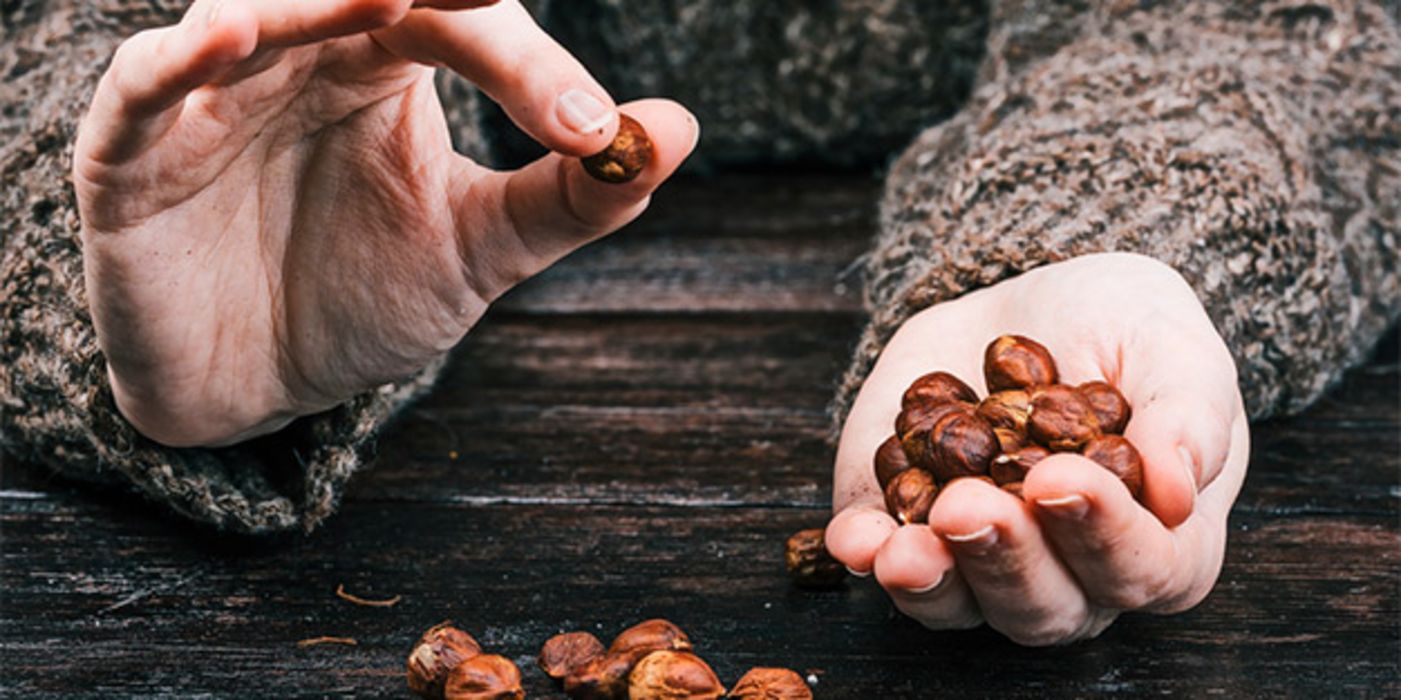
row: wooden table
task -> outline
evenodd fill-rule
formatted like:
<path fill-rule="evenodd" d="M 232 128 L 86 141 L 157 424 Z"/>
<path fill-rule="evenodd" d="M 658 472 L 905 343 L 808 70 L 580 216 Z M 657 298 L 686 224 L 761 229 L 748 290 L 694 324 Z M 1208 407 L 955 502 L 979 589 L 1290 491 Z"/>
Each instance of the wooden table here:
<path fill-rule="evenodd" d="M 438 389 L 384 434 L 375 467 L 357 477 L 340 513 L 313 535 L 259 540 L 217 535 L 155 512 L 130 496 L 75 487 L 27 465 L 5 464 L 0 500 L 0 697 L 227 696 L 404 696 L 403 660 L 420 630 L 449 617 L 522 666 L 532 697 L 555 692 L 531 663 L 542 641 L 557 631 L 584 628 L 607 638 L 634 620 L 663 615 L 684 626 L 727 684 L 752 665 L 783 665 L 815 675 L 817 697 L 1381 697 L 1401 694 L 1398 498 L 1401 440 L 1396 337 L 1308 414 L 1255 427 L 1252 469 L 1234 513 L 1224 574 L 1202 606 L 1172 618 L 1127 614 L 1097 640 L 1060 649 L 1022 649 L 988 630 L 933 634 L 899 615 L 871 580 L 855 580 L 844 590 L 814 593 L 791 588 L 783 571 L 782 542 L 790 532 L 827 521 L 830 492 L 826 404 L 860 327 L 859 289 L 840 274 L 868 245 L 879 186 L 873 178 L 755 175 L 668 185 L 642 222 L 570 259 L 507 297 L 465 341 Z M 403 596 L 392 608 L 355 607 L 333 595 L 339 584 L 364 597 Z M 296 641 L 322 635 L 354 637 L 359 645 L 298 648 Z"/>

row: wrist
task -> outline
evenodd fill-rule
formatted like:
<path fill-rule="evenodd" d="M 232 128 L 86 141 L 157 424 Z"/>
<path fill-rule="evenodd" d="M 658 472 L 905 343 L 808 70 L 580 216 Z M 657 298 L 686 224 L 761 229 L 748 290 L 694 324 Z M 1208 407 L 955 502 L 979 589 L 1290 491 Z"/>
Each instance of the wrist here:
<path fill-rule="evenodd" d="M 280 430 L 301 415 L 285 403 L 252 397 L 219 405 L 214 402 L 201 399 L 198 406 L 175 398 L 180 392 L 136 389 L 121 380 L 117 373 L 109 366 L 108 377 L 117 410 L 131 426 L 148 439 L 169 447 L 182 448 L 210 448 L 227 446 Z"/>

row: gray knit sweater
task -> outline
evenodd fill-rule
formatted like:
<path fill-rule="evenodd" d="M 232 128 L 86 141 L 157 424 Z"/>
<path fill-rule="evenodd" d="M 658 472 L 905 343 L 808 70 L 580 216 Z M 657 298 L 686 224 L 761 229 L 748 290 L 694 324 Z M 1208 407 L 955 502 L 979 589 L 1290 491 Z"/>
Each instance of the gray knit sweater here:
<path fill-rule="evenodd" d="M 1142 252 L 1176 267 L 1192 284 L 1236 357 L 1249 412 L 1255 417 L 1303 408 L 1366 352 L 1401 309 L 1397 256 L 1401 194 L 1401 48 L 1396 5 L 1342 0 L 1242 3 L 1221 0 L 1148 2 L 904 1 L 695 0 L 682 4 L 641 0 L 535 2 L 537 14 L 620 97 L 671 95 L 696 110 L 706 130 L 698 158 L 703 165 L 806 163 L 869 167 L 896 155 L 882 204 L 879 235 L 866 263 L 869 322 L 833 407 L 838 421 L 884 343 L 902 322 L 920 309 L 1052 261 L 1110 249 Z M 77 215 L 67 169 L 77 120 L 117 42 L 138 29 L 175 20 L 183 4 L 161 0 L 20 0 L 0 4 L 6 34 L 0 60 L 0 448 L 82 479 L 118 479 L 185 514 L 227 529 L 260 532 L 313 526 L 332 512 L 346 479 L 364 462 L 375 433 L 401 407 L 431 386 L 441 364 L 251 443 L 218 450 L 164 448 L 136 434 L 115 409 L 85 303 Z M 446 75 L 440 83 L 458 147 L 480 154 L 485 133 L 502 156 L 518 146 L 496 117 L 479 115 L 473 92 Z"/>

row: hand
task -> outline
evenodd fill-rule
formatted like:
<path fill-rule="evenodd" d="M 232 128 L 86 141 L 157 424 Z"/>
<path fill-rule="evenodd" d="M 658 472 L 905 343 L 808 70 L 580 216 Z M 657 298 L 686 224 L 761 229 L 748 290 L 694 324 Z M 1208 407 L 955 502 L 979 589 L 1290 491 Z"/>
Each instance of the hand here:
<path fill-rule="evenodd" d="M 654 161 L 638 179 L 625 185 L 603 184 L 585 175 L 575 157 L 600 151 L 617 131 L 617 107 L 580 64 L 537 26 L 516 0 L 247 0 L 196 0 L 180 24 L 136 34 L 121 46 L 100 83 L 75 145 L 74 179 L 83 223 L 87 292 L 118 408 L 146 436 L 173 446 L 226 444 L 276 430 L 298 416 L 325 410 L 366 389 L 410 375 L 457 343 L 498 295 L 578 247 L 621 226 L 643 212 L 650 194 L 691 151 L 699 134 L 694 119 L 675 103 L 656 100 L 625 106 L 654 139 Z M 479 85 L 528 133 L 555 152 L 516 172 L 494 172 L 453 152 L 432 79 L 434 64 L 449 67 Z"/>
<path fill-rule="evenodd" d="M 916 314 L 894 335 L 861 390 L 843 430 L 835 467 L 835 515 L 826 532 L 829 550 L 855 572 L 873 572 L 899 609 L 932 629 L 964 628 L 986 623 L 1020 644 L 1047 645 L 1096 636 L 1124 609 L 1168 613 L 1189 609 L 1206 596 L 1220 572 L 1227 530 L 1227 516 L 1245 475 L 1250 438 L 1232 359 L 1192 291 L 1174 271 L 1148 257 L 1104 253 L 1047 266 Z M 1004 333 L 1023 334 L 1045 344 L 1055 357 L 1064 383 L 1104 379 L 1119 387 L 1134 409 L 1125 434 L 1145 459 L 1145 505 L 1137 504 L 1113 474 L 1077 454 L 1059 454 L 1037 463 L 1024 482 L 1024 501 L 974 479 L 955 481 L 937 497 L 927 525 L 899 526 L 886 512 L 871 468 L 874 449 L 891 433 L 903 389 L 916 377 L 939 368 L 953 372 L 985 395 L 981 358 L 987 342 Z"/>

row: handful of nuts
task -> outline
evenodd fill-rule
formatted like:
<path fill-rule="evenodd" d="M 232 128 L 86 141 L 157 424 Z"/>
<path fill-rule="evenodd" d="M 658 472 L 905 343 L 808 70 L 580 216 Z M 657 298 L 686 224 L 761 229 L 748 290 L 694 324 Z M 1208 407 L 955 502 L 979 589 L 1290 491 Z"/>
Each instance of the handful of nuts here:
<path fill-rule="evenodd" d="M 872 462 L 876 478 L 884 493 L 887 509 L 901 524 L 926 522 L 938 491 L 956 478 L 983 478 L 1020 497 L 1023 479 L 1036 463 L 1055 452 L 1077 452 L 1116 474 L 1136 499 L 1142 499 L 1143 463 L 1135 447 L 1121 435 L 1131 418 L 1131 407 L 1119 391 L 1107 382 L 1094 381 L 1075 386 L 1060 384 L 1058 370 L 1049 351 L 1036 341 L 1018 335 L 1004 335 L 990 342 L 984 354 L 984 377 L 990 394 L 980 400 L 974 390 L 956 376 L 939 370 L 917 378 L 904 393 L 894 433 L 877 448 Z"/>

